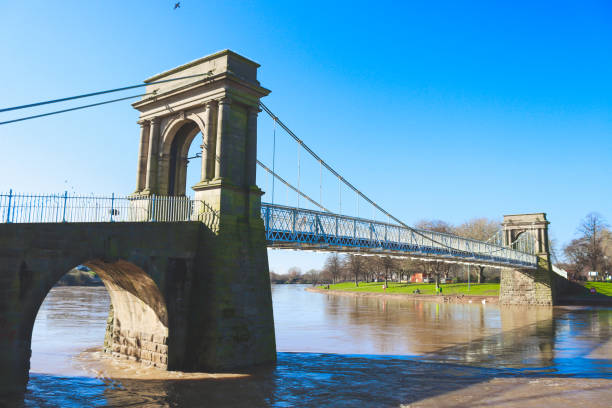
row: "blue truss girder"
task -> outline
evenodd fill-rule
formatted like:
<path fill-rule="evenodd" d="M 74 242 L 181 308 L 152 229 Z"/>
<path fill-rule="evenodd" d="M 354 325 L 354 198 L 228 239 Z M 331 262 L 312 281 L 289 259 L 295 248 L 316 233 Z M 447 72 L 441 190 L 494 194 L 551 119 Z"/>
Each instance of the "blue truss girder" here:
<path fill-rule="evenodd" d="M 532 268 L 537 267 L 537 256 L 490 243 L 474 240 L 453 235 L 424 230 L 412 229 L 401 226 L 364 219 L 317 211 L 262 203 L 261 212 L 266 231 L 266 238 L 270 246 L 286 243 L 304 244 L 324 250 L 341 250 L 341 248 L 353 248 L 363 253 L 392 252 L 399 255 L 416 256 L 420 255 L 428 257 L 461 261 L 481 262 L 505 266 Z"/>

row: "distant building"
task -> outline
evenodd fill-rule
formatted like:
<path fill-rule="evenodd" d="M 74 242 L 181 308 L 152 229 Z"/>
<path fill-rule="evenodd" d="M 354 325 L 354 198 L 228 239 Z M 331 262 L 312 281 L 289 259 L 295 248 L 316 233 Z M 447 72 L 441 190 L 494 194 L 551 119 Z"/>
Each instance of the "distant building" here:
<path fill-rule="evenodd" d="M 423 281 L 423 273 L 413 273 L 410 277 L 410 282 L 413 283 L 422 283 Z"/>

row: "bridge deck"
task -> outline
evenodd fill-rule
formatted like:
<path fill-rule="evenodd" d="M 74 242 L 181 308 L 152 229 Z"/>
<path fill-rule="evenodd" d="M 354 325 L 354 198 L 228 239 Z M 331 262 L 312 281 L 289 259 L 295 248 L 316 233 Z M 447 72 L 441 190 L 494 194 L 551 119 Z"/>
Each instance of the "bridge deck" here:
<path fill-rule="evenodd" d="M 261 213 L 266 227 L 266 237 L 271 247 L 330 251 L 355 252 L 365 254 L 381 254 L 443 260 L 470 263 L 477 263 L 525 268 L 535 268 L 537 264 L 537 256 L 489 243 L 437 232 L 408 228 L 396 225 L 348 216 L 262 203 Z"/>

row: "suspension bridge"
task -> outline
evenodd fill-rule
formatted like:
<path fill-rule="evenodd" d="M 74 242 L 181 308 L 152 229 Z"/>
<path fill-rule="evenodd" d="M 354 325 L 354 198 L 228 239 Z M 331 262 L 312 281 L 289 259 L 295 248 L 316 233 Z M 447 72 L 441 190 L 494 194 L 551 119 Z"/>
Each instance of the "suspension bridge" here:
<path fill-rule="evenodd" d="M 270 93 L 257 81 L 258 64 L 227 49 L 151 77 L 142 84 L 2 109 L 2 113 L 144 87 L 141 94 L 0 122 L 4 125 L 140 97 L 132 106 L 141 113 L 135 191 L 130 195 L 27 194 L 11 190 L 0 195 L 0 298 L 0 322 L 6 322 L 0 337 L 0 392 L 21 389 L 27 381 L 31 330 L 38 308 L 51 287 L 70 268 L 83 263 L 99 274 L 109 291 L 114 308 L 113 326 L 108 329 L 107 351 L 119 357 L 127 357 L 174 370 L 221 370 L 272 362 L 276 356 L 266 247 L 413 258 L 428 261 L 474 264 L 502 268 L 502 296 L 507 303 L 553 304 L 546 214 L 506 215 L 500 232 L 486 242 L 408 226 L 360 190 L 305 143 L 259 99 Z M 281 131 L 297 148 L 297 176 L 294 182 L 280 173 L 277 150 Z M 258 113 L 264 112 L 273 124 L 271 163 L 258 156 Z M 200 179 L 193 187 L 193 197 L 187 197 L 187 165 L 197 157 L 201 159 Z M 338 212 L 324 200 L 324 176 L 338 184 Z M 280 202 L 276 186 L 284 186 L 296 202 Z M 271 179 L 265 192 L 258 187 L 257 169 Z M 190 145 L 201 134 L 201 149 L 196 156 L 189 156 Z M 349 213 L 345 192 L 355 194 L 355 214 Z M 366 206 L 386 221 L 360 216 Z M 307 159 L 319 169 L 307 172 Z"/>

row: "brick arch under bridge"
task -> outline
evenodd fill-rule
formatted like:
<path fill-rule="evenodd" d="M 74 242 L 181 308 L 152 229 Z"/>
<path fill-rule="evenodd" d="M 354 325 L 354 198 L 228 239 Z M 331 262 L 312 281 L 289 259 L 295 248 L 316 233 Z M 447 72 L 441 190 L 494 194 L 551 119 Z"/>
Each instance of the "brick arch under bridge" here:
<path fill-rule="evenodd" d="M 99 274 L 109 292 L 113 306 L 114 328 L 112 343 L 108 345 L 114 354 L 139 360 L 165 368 L 184 371 L 220 370 L 238 368 L 276 360 L 272 318 L 263 313 L 259 322 L 252 309 L 253 297 L 271 310 L 265 288 L 269 291 L 269 280 L 259 279 L 262 290 L 254 293 L 252 278 L 247 289 L 232 283 L 238 278 L 215 266 L 209 254 L 214 251 L 215 236 L 200 222 L 178 222 L 174 223 L 104 223 L 0 224 L 0 379 L 0 395 L 18 394 L 24 390 L 28 380 L 32 329 L 39 308 L 50 290 L 65 273 L 79 264 L 87 265 Z M 242 334 L 240 340 L 235 337 L 237 331 Z"/>

